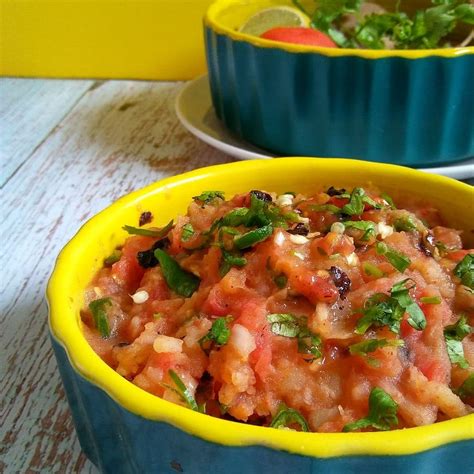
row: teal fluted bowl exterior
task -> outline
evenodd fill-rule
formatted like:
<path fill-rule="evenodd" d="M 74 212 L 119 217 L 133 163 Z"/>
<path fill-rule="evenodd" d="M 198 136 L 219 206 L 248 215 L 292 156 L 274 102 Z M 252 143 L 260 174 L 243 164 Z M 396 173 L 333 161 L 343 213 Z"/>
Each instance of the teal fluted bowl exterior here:
<path fill-rule="evenodd" d="M 349 456 L 322 458 L 297 455 L 259 445 L 243 446 L 228 446 L 210 442 L 189 434 L 166 423 L 146 419 L 132 413 L 121 406 L 99 387 L 88 381 L 73 368 L 63 347 L 51 336 L 53 347 L 81 446 L 86 455 L 102 473 L 119 474 L 175 473 L 180 472 L 188 474 L 267 474 L 347 474 L 352 473 L 383 474 L 472 474 L 474 463 L 474 440 L 451 443 L 437 448 L 410 455 L 398 456 Z"/>
<path fill-rule="evenodd" d="M 216 113 L 227 128 L 248 142 L 281 155 L 297 155 L 331 157 L 339 156 L 420 167 L 444 165 L 474 156 L 474 54 L 465 54 L 453 57 L 430 56 L 414 59 L 393 56 L 376 59 L 370 59 L 354 55 L 328 56 L 317 51 L 292 52 L 278 47 L 263 47 L 216 32 L 205 23 L 205 42 L 212 100 Z"/>

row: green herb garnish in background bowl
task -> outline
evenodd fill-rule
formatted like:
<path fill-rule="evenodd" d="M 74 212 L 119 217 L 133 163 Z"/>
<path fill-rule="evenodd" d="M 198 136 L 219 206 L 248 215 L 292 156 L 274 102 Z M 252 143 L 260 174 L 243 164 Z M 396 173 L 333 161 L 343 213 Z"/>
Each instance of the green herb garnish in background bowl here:
<path fill-rule="evenodd" d="M 313 0 L 314 8 L 308 11 L 307 2 L 304 7 L 300 0 L 293 0 L 294 5 L 311 17 L 311 26 L 327 34 L 339 47 L 348 48 L 387 49 L 431 49 L 443 47 L 466 46 L 473 43 L 474 36 L 472 27 L 466 36 L 460 41 L 454 42 L 450 36 L 460 24 L 468 25 L 474 25 L 474 5 L 468 1 L 444 0 L 431 0 L 431 4 L 426 9 L 418 9 L 413 13 L 407 13 L 407 8 L 410 2 L 404 1 L 397 1 L 392 9 L 386 9 L 376 3 L 357 0 Z"/>

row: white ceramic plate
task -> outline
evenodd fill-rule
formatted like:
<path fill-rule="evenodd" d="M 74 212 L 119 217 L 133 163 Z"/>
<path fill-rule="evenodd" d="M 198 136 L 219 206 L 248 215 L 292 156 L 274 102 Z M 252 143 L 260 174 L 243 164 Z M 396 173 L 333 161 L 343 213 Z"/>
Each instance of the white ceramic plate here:
<path fill-rule="evenodd" d="M 271 158 L 277 156 L 250 144 L 231 133 L 221 122 L 217 117 L 211 102 L 208 76 L 204 75 L 187 83 L 177 97 L 175 106 L 178 117 L 181 122 L 192 134 L 212 146 L 238 159 Z M 433 168 L 422 169 L 422 171 L 443 175 L 457 179 L 466 179 L 474 177 L 474 158 L 458 164 Z"/>

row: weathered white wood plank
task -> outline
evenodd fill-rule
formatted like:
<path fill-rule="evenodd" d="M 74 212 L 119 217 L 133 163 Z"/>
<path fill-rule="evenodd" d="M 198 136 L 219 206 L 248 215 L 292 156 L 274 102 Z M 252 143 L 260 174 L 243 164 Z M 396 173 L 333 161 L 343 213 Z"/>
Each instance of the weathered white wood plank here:
<path fill-rule="evenodd" d="M 2 382 L 0 388 L 0 472 L 94 472 L 93 468 L 80 452 L 48 339 L 44 290 L 55 259 L 61 248 L 85 220 L 123 194 L 169 175 L 219 162 L 232 161 L 229 157 L 200 142 L 182 128 L 174 114 L 173 105 L 180 83 L 108 82 L 99 87 L 88 91 L 64 119 L 28 159 L 28 166 L 23 166 L 8 181 L 1 192 L 2 211 L 0 257 L 3 283 L 0 287 L 0 346 L 2 350 Z"/>
<path fill-rule="evenodd" d="M 0 187 L 27 159 L 38 145 L 44 140 L 47 135 L 66 114 L 80 98 L 95 82 L 86 80 L 78 81 L 69 80 L 65 81 L 52 80 L 10 79 L 0 79 Z"/>

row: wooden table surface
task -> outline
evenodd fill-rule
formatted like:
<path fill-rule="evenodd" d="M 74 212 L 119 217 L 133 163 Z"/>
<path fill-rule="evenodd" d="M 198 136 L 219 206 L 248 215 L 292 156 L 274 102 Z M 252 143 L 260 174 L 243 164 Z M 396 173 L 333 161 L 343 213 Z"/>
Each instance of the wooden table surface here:
<path fill-rule="evenodd" d="M 115 81 L 72 81 L 1 79 L 0 84 L 0 196 L 1 207 L 0 262 L 2 270 L 0 290 L 1 383 L 0 392 L 0 472 L 10 473 L 41 472 L 97 472 L 81 452 L 48 337 L 47 310 L 44 293 L 56 257 L 61 249 L 85 221 L 121 196 L 164 177 L 207 165 L 232 161 L 230 157 L 200 142 L 182 127 L 174 114 L 174 101 L 183 83 Z"/>
<path fill-rule="evenodd" d="M 86 220 L 121 196 L 164 177 L 207 165 L 232 161 L 230 157 L 198 141 L 181 126 L 174 113 L 174 101 L 183 84 L 161 82 L 0 79 L 0 200 L 1 204 L 0 263 L 2 270 L 0 290 L 1 383 L 0 390 L 0 472 L 10 473 L 43 472 L 65 473 L 72 472 L 89 473 L 97 471 L 81 452 L 48 337 L 47 310 L 44 293 L 56 257 L 60 250 Z"/>

